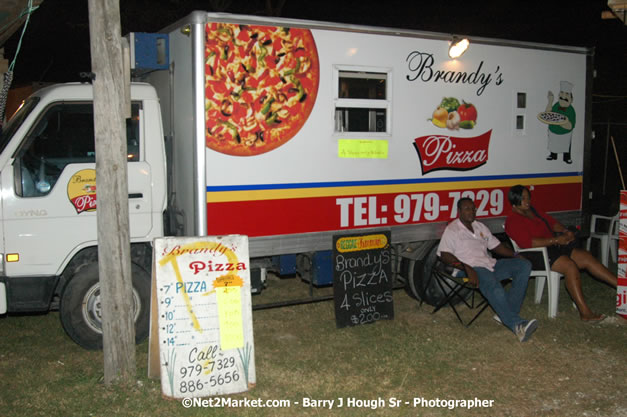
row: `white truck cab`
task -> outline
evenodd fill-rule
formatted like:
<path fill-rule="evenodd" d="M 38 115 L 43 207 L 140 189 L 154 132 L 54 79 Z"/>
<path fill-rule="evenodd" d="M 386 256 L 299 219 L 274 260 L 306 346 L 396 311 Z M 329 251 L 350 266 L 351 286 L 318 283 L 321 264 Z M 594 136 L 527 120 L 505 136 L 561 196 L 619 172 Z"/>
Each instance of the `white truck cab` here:
<path fill-rule="evenodd" d="M 82 310 L 74 302 L 84 303 L 82 314 L 90 319 L 85 321 L 98 331 L 100 324 L 99 295 L 97 287 L 97 251 L 95 159 L 92 94 L 92 85 L 73 83 L 46 88 L 27 99 L 5 128 L 0 143 L 0 218 L 0 252 L 2 256 L 0 280 L 0 295 L 5 291 L 7 303 L 4 307 L 8 312 L 47 311 L 56 296 L 60 297 L 61 320 L 70 334 L 79 332 L 71 318 L 70 311 Z M 163 235 L 163 214 L 166 204 L 165 156 L 159 103 L 154 89 L 146 84 L 133 84 L 132 89 L 132 116 L 127 123 L 129 219 L 134 269 L 141 268 L 149 290 L 150 243 L 154 237 Z M 90 270 L 96 279 L 75 298 L 63 297 L 65 287 L 72 284 L 77 273 Z M 139 314 L 148 314 L 149 292 L 144 294 L 136 288 Z"/>

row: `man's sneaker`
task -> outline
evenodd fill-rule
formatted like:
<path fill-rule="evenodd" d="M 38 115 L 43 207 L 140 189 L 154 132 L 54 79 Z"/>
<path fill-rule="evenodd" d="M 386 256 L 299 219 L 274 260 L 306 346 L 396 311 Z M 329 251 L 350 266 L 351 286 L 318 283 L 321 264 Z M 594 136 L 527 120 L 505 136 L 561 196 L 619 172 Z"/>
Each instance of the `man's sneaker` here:
<path fill-rule="evenodd" d="M 538 324 L 537 320 L 533 319 L 528 321 L 523 322 L 516 326 L 516 334 L 518 337 L 520 342 L 524 342 L 528 340 L 537 328 Z"/>
<path fill-rule="evenodd" d="M 493 317 L 493 320 L 500 324 L 503 324 L 501 319 L 500 318 L 496 313 Z"/>

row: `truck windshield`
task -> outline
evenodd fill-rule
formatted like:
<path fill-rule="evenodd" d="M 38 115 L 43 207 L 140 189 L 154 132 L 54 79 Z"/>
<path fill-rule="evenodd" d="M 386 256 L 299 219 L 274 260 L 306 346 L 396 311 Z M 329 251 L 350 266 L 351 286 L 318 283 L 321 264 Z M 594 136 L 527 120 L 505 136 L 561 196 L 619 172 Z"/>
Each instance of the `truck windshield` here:
<path fill-rule="evenodd" d="M 12 137 L 22 124 L 27 117 L 31 112 L 39 101 L 39 97 L 31 97 L 26 100 L 23 103 L 0 132 L 0 153 L 2 153 L 10 141 Z"/>

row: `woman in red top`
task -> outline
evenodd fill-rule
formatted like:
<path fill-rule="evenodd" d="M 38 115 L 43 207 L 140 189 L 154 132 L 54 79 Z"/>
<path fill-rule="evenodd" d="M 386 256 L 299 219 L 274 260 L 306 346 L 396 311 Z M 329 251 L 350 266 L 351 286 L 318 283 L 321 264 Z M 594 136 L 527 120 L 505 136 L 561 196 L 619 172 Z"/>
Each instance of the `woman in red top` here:
<path fill-rule="evenodd" d="M 508 197 L 513 211 L 507 218 L 505 228 L 506 232 L 521 248 L 538 247 L 547 247 L 548 255 L 552 270 L 564 275 L 567 289 L 577 306 L 582 320 L 587 321 L 599 321 L 604 319 L 605 315 L 593 313 L 585 302 L 582 294 L 580 269 L 585 269 L 594 277 L 615 287 L 617 286 L 617 278 L 588 251 L 569 245 L 575 240 L 575 235 L 564 226 L 549 215 L 532 207 L 529 189 L 521 185 L 516 185 L 509 190 Z"/>

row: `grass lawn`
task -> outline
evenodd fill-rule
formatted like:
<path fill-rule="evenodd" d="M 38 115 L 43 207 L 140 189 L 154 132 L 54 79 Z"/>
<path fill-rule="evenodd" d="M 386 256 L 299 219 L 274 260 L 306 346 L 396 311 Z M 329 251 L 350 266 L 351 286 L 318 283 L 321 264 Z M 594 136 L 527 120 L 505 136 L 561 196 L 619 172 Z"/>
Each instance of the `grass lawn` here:
<path fill-rule="evenodd" d="M 492 320 L 492 313 L 489 309 L 468 329 L 461 327 L 450 308 L 432 315 L 429 305 L 420 306 L 402 290 L 394 292 L 395 320 L 341 329 L 336 329 L 333 301 L 255 311 L 253 315 L 257 381 L 256 387 L 247 393 L 222 397 L 226 401 L 241 401 L 242 407 L 184 408 L 180 401 L 163 398 L 159 381 L 147 379 L 147 341 L 137 347 L 137 381 L 133 386 L 108 388 L 103 385 L 103 352 L 84 351 L 65 335 L 56 312 L 40 315 L 0 317 L 0 416 L 13 416 L 240 416 L 356 416 L 371 415 L 396 416 L 627 416 L 627 397 L 623 388 L 627 378 L 627 321 L 614 315 L 616 291 L 585 276 L 584 291 L 590 307 L 609 316 L 603 323 L 593 324 L 580 322 L 562 282 L 558 318 L 547 319 L 546 290 L 542 304 L 532 304 L 533 280 L 521 315 L 539 319 L 539 328 L 529 342 L 520 344 L 512 333 Z M 245 407 L 244 400 L 290 400 L 290 407 L 261 408 Z M 446 407 L 453 400 L 476 400 L 492 401 L 492 407 L 468 409 Z M 283 280 L 274 277 L 262 298 L 283 286 L 308 287 L 297 279 Z M 305 399 L 334 401 L 334 408 L 315 407 Z M 431 399 L 431 406 L 413 403 Z M 344 407 L 337 407 L 341 398 Z"/>

